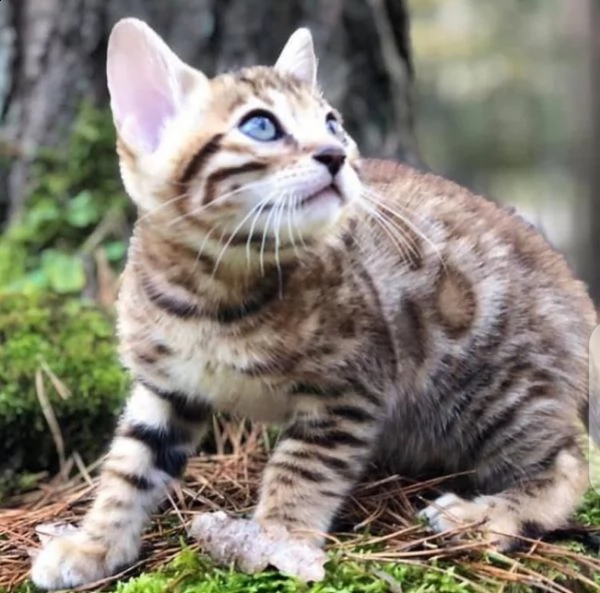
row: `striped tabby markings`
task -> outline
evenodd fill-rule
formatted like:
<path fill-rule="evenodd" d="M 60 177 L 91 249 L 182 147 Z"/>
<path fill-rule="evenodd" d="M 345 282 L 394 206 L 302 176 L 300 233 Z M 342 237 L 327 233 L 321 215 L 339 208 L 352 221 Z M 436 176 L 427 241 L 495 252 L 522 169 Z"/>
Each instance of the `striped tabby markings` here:
<path fill-rule="evenodd" d="M 162 400 L 169 403 L 176 416 L 181 420 L 193 423 L 205 422 L 210 416 L 212 412 L 211 406 L 207 403 L 199 398 L 193 399 L 184 393 L 176 391 L 165 390 L 154 385 L 144 379 L 138 379 L 138 382 L 142 385 L 149 391 L 157 396 Z"/>
<path fill-rule="evenodd" d="M 344 479 L 352 479 L 356 476 L 351 465 L 348 461 L 319 450 L 313 448 L 309 450 L 303 449 L 288 451 L 286 455 L 302 462 L 309 462 L 315 460 L 324 467 L 332 471 Z"/>
<path fill-rule="evenodd" d="M 349 378 L 342 383 L 318 383 L 298 382 L 290 389 L 290 395 L 295 396 L 311 395 L 318 396 L 329 399 L 343 399 L 350 391 L 359 398 L 363 399 L 377 407 L 381 404 L 381 397 L 366 384 L 351 378 Z"/>
<path fill-rule="evenodd" d="M 182 473 L 188 460 L 188 453 L 182 449 L 192 441 L 192 435 L 185 429 L 172 424 L 167 428 L 158 428 L 136 423 L 129 423 L 119 430 L 119 436 L 136 440 L 142 443 L 152 452 L 154 467 L 173 477 L 179 477 Z"/>
<path fill-rule="evenodd" d="M 172 356 L 174 352 L 167 346 L 160 343 L 149 343 L 147 344 L 143 343 L 144 351 L 140 352 L 135 351 L 134 355 L 138 361 L 149 366 L 153 366 L 164 358 Z"/>
<path fill-rule="evenodd" d="M 142 278 L 141 283 L 142 288 L 148 299 L 157 307 L 175 317 L 182 319 L 202 318 L 215 321 L 224 324 L 229 324 L 242 321 L 247 318 L 257 315 L 279 299 L 280 289 L 278 281 L 266 279 L 258 285 L 256 289 L 248 295 L 245 301 L 234 304 L 222 303 L 213 305 L 210 309 L 200 307 L 192 300 L 196 295 L 190 295 L 190 301 L 168 293 L 158 287 L 149 275 L 145 274 Z M 282 284 L 285 284 L 289 269 L 285 265 L 282 269 Z"/>
<path fill-rule="evenodd" d="M 150 480 L 143 476 L 109 467 L 104 467 L 103 472 L 103 476 L 107 476 L 126 483 L 135 490 L 148 491 L 152 490 L 155 486 Z"/>
<path fill-rule="evenodd" d="M 477 302 L 473 285 L 463 273 L 455 267 L 448 265 L 440 275 L 436 288 L 437 300 L 436 306 L 438 321 L 450 338 L 458 338 L 465 334 L 472 326 L 477 312 Z"/>
<path fill-rule="evenodd" d="M 203 205 L 209 205 L 215 198 L 215 191 L 218 184 L 227 179 L 234 176 L 254 172 L 264 171 L 267 167 L 266 163 L 254 162 L 250 162 L 242 165 L 224 168 L 217 170 L 209 175 L 205 183 L 204 195 L 202 202 Z"/>
<path fill-rule="evenodd" d="M 221 133 L 215 135 L 198 150 L 188 162 L 178 179 L 177 184 L 181 186 L 185 186 L 189 184 L 191 180 L 199 176 L 202 170 L 207 164 L 213 156 L 219 152 L 222 139 L 224 135 Z"/>

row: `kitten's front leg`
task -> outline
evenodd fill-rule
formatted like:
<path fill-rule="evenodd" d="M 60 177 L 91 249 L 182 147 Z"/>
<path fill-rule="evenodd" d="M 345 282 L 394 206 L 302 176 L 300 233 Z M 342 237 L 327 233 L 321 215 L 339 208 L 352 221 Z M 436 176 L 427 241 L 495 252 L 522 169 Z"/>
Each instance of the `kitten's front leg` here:
<path fill-rule="evenodd" d="M 231 518 L 220 512 L 199 515 L 193 523 L 191 533 L 203 544 L 204 550 L 225 565 L 235 562 L 240 569 L 249 572 L 258 572 L 270 564 L 286 574 L 310 581 L 321 580 L 324 576 L 325 555 L 320 549 L 324 535 L 347 495 L 362 473 L 370 457 L 381 424 L 377 398 L 337 392 L 330 396 L 314 387 L 300 386 L 292 395 L 300 401 L 294 419 L 285 430 L 265 470 L 260 498 L 253 520 Z M 301 387 L 305 387 L 306 393 L 300 391 Z"/>
<path fill-rule="evenodd" d="M 150 514 L 162 500 L 171 481 L 183 472 L 188 456 L 193 453 L 208 424 L 211 412 L 209 406 L 204 403 L 187 399 L 183 394 L 164 391 L 149 385 L 137 384 L 134 388 L 102 468 L 97 495 L 80 528 L 74 533 L 52 539 L 42 550 L 33 563 L 32 579 L 37 586 L 46 589 L 69 588 L 103 578 L 135 560 L 139 554 L 142 533 Z"/>
<path fill-rule="evenodd" d="M 371 456 L 381 423 L 379 406 L 373 398 L 366 398 L 356 394 L 337 394 L 328 401 L 324 393 L 322 400 L 315 402 L 314 398 L 307 397 L 293 420 L 285 430 L 265 470 L 259 503 L 255 513 L 255 520 L 267 525 L 273 523 L 285 526 L 289 531 L 318 544 L 322 543 L 324 535 L 347 495 L 361 475 Z"/>

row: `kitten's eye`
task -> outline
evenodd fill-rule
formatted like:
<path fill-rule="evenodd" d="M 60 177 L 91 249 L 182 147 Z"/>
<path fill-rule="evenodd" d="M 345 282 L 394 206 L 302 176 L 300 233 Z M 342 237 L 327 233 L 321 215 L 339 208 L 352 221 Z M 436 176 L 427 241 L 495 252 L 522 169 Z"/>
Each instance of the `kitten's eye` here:
<path fill-rule="evenodd" d="M 239 125 L 239 130 L 252 139 L 264 142 L 273 141 L 283 137 L 283 131 L 278 121 L 269 113 L 265 111 L 253 111 L 245 116 Z"/>
<path fill-rule="evenodd" d="M 326 119 L 326 125 L 329 132 L 335 136 L 339 138 L 344 138 L 345 134 L 344 135 L 344 130 L 342 125 L 333 114 L 329 114 Z"/>

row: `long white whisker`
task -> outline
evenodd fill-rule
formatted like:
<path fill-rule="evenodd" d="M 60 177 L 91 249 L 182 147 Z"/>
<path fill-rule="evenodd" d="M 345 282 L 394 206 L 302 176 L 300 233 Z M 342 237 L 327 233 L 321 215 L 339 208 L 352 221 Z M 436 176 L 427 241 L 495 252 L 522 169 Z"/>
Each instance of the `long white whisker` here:
<path fill-rule="evenodd" d="M 275 210 L 274 206 L 269 212 L 266 219 L 262 237 L 260 253 L 260 263 L 261 275 L 264 276 L 264 252 L 266 243 L 267 235 L 271 217 L 272 217 Z"/>
<path fill-rule="evenodd" d="M 293 249 L 297 259 L 300 259 L 299 251 L 294 238 L 294 232 L 292 226 L 292 214 L 296 212 L 293 207 L 296 198 L 295 193 L 289 196 L 286 204 L 287 216 L 287 224 L 288 232 Z"/>
<path fill-rule="evenodd" d="M 404 247 L 401 252 L 403 257 L 406 258 L 406 253 L 403 249 L 406 248 L 407 252 L 417 259 L 420 254 L 417 246 L 411 238 L 406 235 L 406 230 L 402 228 L 399 224 L 384 213 L 379 210 L 368 201 L 361 198 L 358 203 L 362 205 L 368 204 L 370 213 L 385 224 L 387 229 L 391 230 L 396 238 L 401 242 Z"/>
<path fill-rule="evenodd" d="M 376 211 L 394 228 L 395 228 L 402 237 L 404 242 L 410 250 L 413 255 L 417 257 L 419 256 L 419 247 L 414 238 L 407 234 L 406 229 L 401 227 L 399 223 L 388 214 L 392 214 L 408 227 L 411 229 L 410 222 L 406 217 L 390 208 L 387 208 L 386 205 L 375 199 L 371 199 L 367 196 L 362 196 L 361 199 L 365 200 L 374 206 Z M 421 232 L 417 228 L 417 233 Z M 380 210 L 381 207 L 383 211 Z"/>
<path fill-rule="evenodd" d="M 300 195 L 295 195 L 294 198 L 293 206 L 294 214 L 294 226 L 297 231 L 300 238 L 300 241 L 304 249 L 307 249 L 307 246 L 303 236 L 296 223 L 296 219 L 295 215 L 297 211 L 298 207 L 300 203 Z"/>
<path fill-rule="evenodd" d="M 198 251 L 193 265 L 188 278 L 191 278 L 196 270 L 201 257 L 208 242 L 210 236 L 217 227 L 218 223 L 215 223 L 209 230 L 205 236 L 200 247 Z"/>
<path fill-rule="evenodd" d="M 265 200 L 261 201 L 261 206 L 254 218 L 251 224 L 250 230 L 247 238 L 246 245 L 246 253 L 247 265 L 250 269 L 250 247 L 256 224 L 261 216 L 263 210 L 268 204 L 268 197 L 273 194 L 269 194 L 269 195 Z"/>
<path fill-rule="evenodd" d="M 406 246 L 402 244 L 406 239 L 392 226 L 390 226 L 389 221 L 382 216 L 376 209 L 365 201 L 359 199 L 358 203 L 364 210 L 372 216 L 376 223 L 377 223 L 400 253 L 403 259 L 407 259 L 405 249 Z"/>
<path fill-rule="evenodd" d="M 380 204 L 384 205 L 393 210 L 397 209 L 401 212 L 396 212 L 397 215 L 402 216 L 402 212 L 404 213 L 412 219 L 420 223 L 428 223 L 431 219 L 425 214 L 414 210 L 399 202 L 394 202 L 393 206 L 379 193 L 369 187 L 363 187 L 361 192 L 363 197 L 374 203 Z"/>
<path fill-rule="evenodd" d="M 268 201 L 269 195 L 260 202 L 253 206 L 249 212 L 244 217 L 236 227 L 230 235 L 229 238 L 221 250 L 213 268 L 211 279 L 213 279 L 216 273 L 220 263 L 222 259 L 234 238 L 244 224 L 264 202 Z"/>
<path fill-rule="evenodd" d="M 446 271 L 446 265 L 443 257 L 437 245 L 428 237 L 414 224 L 405 216 L 398 212 L 388 205 L 378 196 L 371 191 L 369 191 L 364 197 L 369 200 L 378 205 L 385 210 L 401 219 L 408 226 L 420 237 L 427 243 L 429 244 L 436 254 Z"/>
<path fill-rule="evenodd" d="M 274 218 L 275 236 L 275 259 L 278 276 L 279 298 L 283 299 L 283 285 L 282 272 L 279 252 L 280 244 L 280 230 L 285 204 L 286 206 L 285 195 L 282 195 L 277 205 L 276 214 Z"/>
<path fill-rule="evenodd" d="M 236 189 L 219 196 L 207 204 L 202 204 L 186 213 L 175 218 L 168 222 L 170 227 L 180 221 L 190 217 L 199 215 L 199 214 L 212 206 L 216 206 L 235 195 L 240 193 L 248 189 L 263 185 L 269 182 L 266 180 L 259 180 L 250 182 Z"/>
<path fill-rule="evenodd" d="M 170 199 L 156 207 L 146 212 L 145 214 L 138 218 L 138 223 L 141 222 L 154 215 L 161 210 L 174 203 L 182 199 L 187 196 L 186 191 Z"/>

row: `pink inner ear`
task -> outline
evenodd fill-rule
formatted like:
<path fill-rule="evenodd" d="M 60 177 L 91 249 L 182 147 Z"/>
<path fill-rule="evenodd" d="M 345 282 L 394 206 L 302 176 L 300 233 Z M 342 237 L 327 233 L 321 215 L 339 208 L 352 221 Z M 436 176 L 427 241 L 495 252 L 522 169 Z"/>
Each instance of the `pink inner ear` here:
<path fill-rule="evenodd" d="M 162 43 L 157 43 L 144 31 L 130 30 L 117 33 L 112 40 L 109 49 L 107 70 L 111 104 L 119 132 L 125 141 L 145 151 L 152 152 L 158 148 L 166 122 L 176 114 L 176 101 L 174 84 L 175 76 L 170 70 L 169 56 L 164 54 L 170 50 Z"/>

